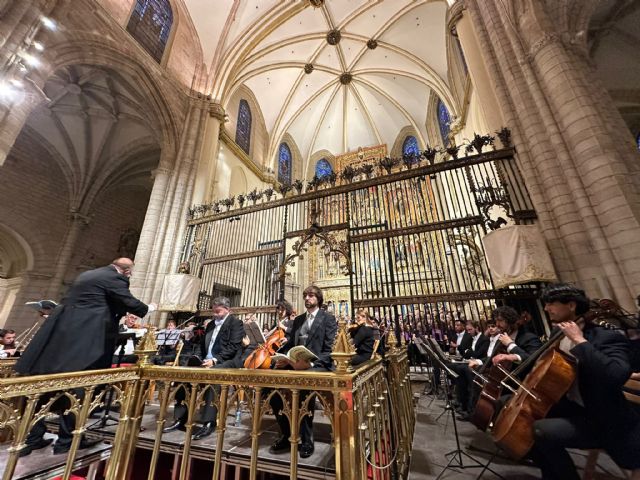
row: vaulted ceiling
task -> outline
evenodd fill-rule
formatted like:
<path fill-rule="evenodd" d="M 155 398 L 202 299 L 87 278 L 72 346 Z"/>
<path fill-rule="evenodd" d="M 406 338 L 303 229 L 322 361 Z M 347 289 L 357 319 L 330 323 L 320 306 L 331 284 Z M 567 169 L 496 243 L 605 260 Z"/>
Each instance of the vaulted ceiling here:
<path fill-rule="evenodd" d="M 209 92 L 224 104 L 242 84 L 251 89 L 259 103 L 269 136 L 268 158 L 274 158 L 281 139 L 286 132 L 294 138 L 303 157 L 307 160 L 313 152 L 323 149 L 338 153 L 369 145 L 385 143 L 391 147 L 400 130 L 407 126 L 414 127 L 421 144 L 428 143 L 426 126 L 428 99 L 432 91 L 443 100 L 454 115 L 457 110 L 447 85 L 447 68 L 445 32 L 447 2 L 443 1 L 411 0 L 327 0 L 314 7 L 307 2 L 282 2 L 278 0 L 216 0 L 215 15 L 208 0 L 185 0 L 201 41 L 206 61 L 215 76 Z"/>
<path fill-rule="evenodd" d="M 115 72 L 107 69 L 79 65 L 62 68 L 49 78 L 43 89 L 47 99 L 32 112 L 27 122 L 25 132 L 29 140 L 43 146 L 58 165 L 67 179 L 71 210 L 82 211 L 88 209 L 101 192 L 114 185 L 144 188 L 150 191 L 152 180 L 149 172 L 157 166 L 160 154 L 159 142 L 154 133 L 160 130 L 148 120 L 154 116 L 145 114 L 144 100 L 136 88 Z"/>

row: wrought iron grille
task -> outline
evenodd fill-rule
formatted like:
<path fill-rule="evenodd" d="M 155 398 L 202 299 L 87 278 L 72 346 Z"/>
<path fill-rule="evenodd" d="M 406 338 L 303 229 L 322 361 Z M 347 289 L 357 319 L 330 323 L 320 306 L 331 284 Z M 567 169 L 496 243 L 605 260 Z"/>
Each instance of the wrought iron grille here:
<path fill-rule="evenodd" d="M 510 147 L 482 152 L 484 146 L 493 144 L 493 137 L 476 135 L 466 146 L 437 151 L 429 148 L 418 157 L 397 159 L 386 158 L 354 168 L 348 166 L 337 175 L 308 183 L 305 191 L 301 181 L 294 182 L 275 199 L 273 190 L 242 195 L 242 205 L 234 207 L 236 199 L 228 199 L 196 207 L 191 211 L 183 257 L 203 279 L 203 296 L 226 290 L 237 293 L 237 312 L 257 312 L 263 320 L 272 319 L 276 299 L 285 298 L 301 309 L 301 291 L 312 282 L 325 290 L 325 303 L 337 314 L 351 316 L 355 308 L 367 308 L 380 319 L 402 318 L 430 323 L 434 320 L 450 320 L 458 315 L 482 320 L 496 303 L 535 298 L 535 289 L 527 286 L 500 290 L 494 290 L 481 240 L 488 231 L 510 224 L 533 223 L 536 216 L 516 163 L 514 149 Z M 508 141 L 508 131 L 500 134 Z"/>

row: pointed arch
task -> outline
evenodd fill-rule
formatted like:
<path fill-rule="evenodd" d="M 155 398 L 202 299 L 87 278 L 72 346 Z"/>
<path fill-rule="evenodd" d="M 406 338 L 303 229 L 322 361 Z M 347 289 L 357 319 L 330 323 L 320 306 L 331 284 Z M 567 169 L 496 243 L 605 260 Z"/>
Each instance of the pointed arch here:
<path fill-rule="evenodd" d="M 250 154 L 252 123 L 252 116 L 251 109 L 246 99 L 241 99 L 239 103 L 237 120 L 235 141 L 245 153 Z"/>
<path fill-rule="evenodd" d="M 137 0 L 128 22 L 126 29 L 134 38 L 156 61 L 160 63 L 167 46 L 173 22 L 173 11 L 168 0 Z"/>

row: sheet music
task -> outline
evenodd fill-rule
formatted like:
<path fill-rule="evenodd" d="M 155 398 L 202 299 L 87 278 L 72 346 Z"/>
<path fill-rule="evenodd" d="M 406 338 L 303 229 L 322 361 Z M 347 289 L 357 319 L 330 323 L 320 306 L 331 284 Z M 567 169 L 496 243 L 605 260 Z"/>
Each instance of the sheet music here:
<path fill-rule="evenodd" d="M 159 346 L 167 345 L 168 346 L 172 346 L 176 345 L 179 340 L 181 334 L 183 330 L 174 329 L 170 330 L 165 329 L 159 330 L 156 334 L 156 345 Z"/>

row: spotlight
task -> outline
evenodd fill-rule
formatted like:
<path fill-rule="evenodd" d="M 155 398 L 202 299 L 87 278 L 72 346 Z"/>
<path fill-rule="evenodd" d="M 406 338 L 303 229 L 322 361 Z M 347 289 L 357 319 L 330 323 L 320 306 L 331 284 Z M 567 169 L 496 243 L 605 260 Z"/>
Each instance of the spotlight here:
<path fill-rule="evenodd" d="M 33 46 L 36 50 L 40 52 L 44 51 L 44 46 L 41 42 L 35 41 L 34 43 L 33 41 Z"/>
<path fill-rule="evenodd" d="M 41 21 L 43 25 L 47 28 L 51 30 L 56 30 L 57 28 L 57 24 L 51 19 L 47 17 L 42 17 Z"/>
<path fill-rule="evenodd" d="M 0 82 L 0 100 L 9 100 L 13 97 L 16 92 L 14 88 L 10 85 L 7 83 L 3 81 L 4 82 Z"/>
<path fill-rule="evenodd" d="M 40 60 L 32 55 L 28 54 L 23 54 L 22 57 L 28 65 L 32 66 L 33 67 L 37 67 L 41 64 Z"/>

